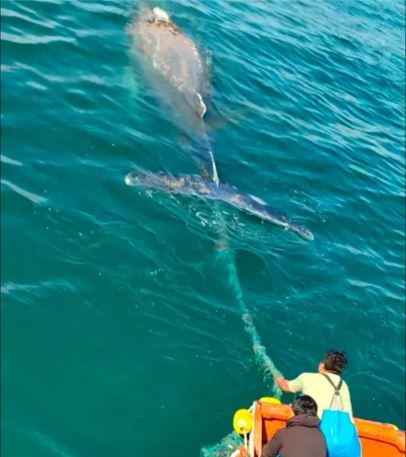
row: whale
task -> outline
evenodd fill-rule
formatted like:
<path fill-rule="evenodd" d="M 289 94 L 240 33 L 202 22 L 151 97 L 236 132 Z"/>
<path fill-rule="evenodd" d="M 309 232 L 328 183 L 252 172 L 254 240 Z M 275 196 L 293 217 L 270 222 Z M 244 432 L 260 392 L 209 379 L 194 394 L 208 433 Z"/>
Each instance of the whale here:
<path fill-rule="evenodd" d="M 207 112 L 211 91 L 211 87 L 208 69 L 206 64 L 194 41 L 182 32 L 169 16 L 167 12 L 158 7 L 152 8 L 143 7 L 139 12 L 129 26 L 128 30 L 134 54 L 138 57 L 143 57 L 144 68 L 157 96 L 165 105 L 170 107 L 174 120 L 183 130 L 195 145 L 195 156 L 202 174 L 215 182 L 219 182 L 218 173 L 204 119 Z"/>
<path fill-rule="evenodd" d="M 308 240 L 313 240 L 313 234 L 305 227 L 293 222 L 281 212 L 268 206 L 266 202 L 251 195 L 241 193 L 235 188 L 220 181 L 209 138 L 206 132 L 205 123 L 210 97 L 210 85 L 207 70 L 202 56 L 193 40 L 182 32 L 171 19 L 168 13 L 159 7 L 153 8 L 141 8 L 138 14 L 131 23 L 128 30 L 134 48 L 147 61 L 150 73 L 162 79 L 167 85 L 161 95 L 169 97 L 172 103 L 172 109 L 175 114 L 182 112 L 185 124 L 192 125 L 197 138 L 196 158 L 200 169 L 200 175 L 181 175 L 177 177 L 173 175 L 161 173 L 154 174 L 146 171 L 137 170 L 126 175 L 125 183 L 130 186 L 144 186 L 178 194 L 193 196 L 226 202 L 238 209 L 279 226 L 297 234 Z M 171 89 L 180 97 L 175 104 L 170 96 Z"/>
<path fill-rule="evenodd" d="M 188 196 L 195 196 L 204 199 L 221 201 L 260 219 L 279 226 L 288 231 L 293 232 L 308 240 L 314 240 L 312 232 L 302 225 L 295 223 L 280 211 L 270 207 L 267 203 L 257 197 L 239 192 L 236 187 L 220 182 L 218 185 L 212 181 L 208 181 L 199 175 L 182 175 L 176 176 L 161 172 L 155 173 L 144 170 L 138 170 L 128 173 L 125 177 L 125 182 L 128 186 L 139 187 Z"/>
<path fill-rule="evenodd" d="M 210 84 L 208 80 L 208 74 L 204 60 L 193 40 L 181 32 L 170 18 L 167 12 L 158 7 L 151 9 L 141 9 L 138 15 L 131 24 L 128 30 L 133 42 L 143 55 L 147 57 L 156 72 L 160 75 L 183 95 L 184 100 L 199 117 L 203 118 L 207 111 L 206 101 L 209 96 Z"/>

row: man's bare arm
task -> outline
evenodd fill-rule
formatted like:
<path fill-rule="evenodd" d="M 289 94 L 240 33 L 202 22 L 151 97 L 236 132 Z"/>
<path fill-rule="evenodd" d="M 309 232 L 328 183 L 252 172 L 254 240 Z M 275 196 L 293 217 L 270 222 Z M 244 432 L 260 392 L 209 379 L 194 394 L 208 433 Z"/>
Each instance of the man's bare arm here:
<path fill-rule="evenodd" d="M 277 384 L 283 391 L 287 392 L 291 392 L 288 381 L 282 376 L 277 376 L 274 378 L 275 384 Z"/>

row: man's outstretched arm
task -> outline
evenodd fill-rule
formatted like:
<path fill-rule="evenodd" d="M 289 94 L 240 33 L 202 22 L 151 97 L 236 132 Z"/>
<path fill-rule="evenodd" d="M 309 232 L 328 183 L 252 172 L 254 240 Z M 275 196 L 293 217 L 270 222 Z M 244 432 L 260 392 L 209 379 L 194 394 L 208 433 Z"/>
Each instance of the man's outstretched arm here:
<path fill-rule="evenodd" d="M 282 376 L 276 376 L 274 379 L 275 384 L 279 386 L 283 391 L 287 392 L 291 392 L 288 381 Z"/>
<path fill-rule="evenodd" d="M 305 375 L 305 373 L 300 374 L 296 379 L 290 381 L 286 380 L 283 376 L 277 376 L 274 378 L 275 384 L 277 384 L 283 391 L 288 392 L 296 393 L 299 392 L 303 392 L 303 387 Z"/>

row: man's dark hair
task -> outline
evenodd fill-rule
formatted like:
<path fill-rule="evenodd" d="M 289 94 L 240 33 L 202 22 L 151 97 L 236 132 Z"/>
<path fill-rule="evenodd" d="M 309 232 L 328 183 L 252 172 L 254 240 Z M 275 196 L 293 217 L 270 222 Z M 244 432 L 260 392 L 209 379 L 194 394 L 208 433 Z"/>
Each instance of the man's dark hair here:
<path fill-rule="evenodd" d="M 302 395 L 296 399 L 292 406 L 293 411 L 295 416 L 298 415 L 302 415 L 317 416 L 317 411 L 318 407 L 317 404 L 313 398 L 307 395 Z"/>
<path fill-rule="evenodd" d="M 322 361 L 326 370 L 330 371 L 336 374 L 341 374 L 347 366 L 347 359 L 345 353 L 332 350 L 329 350 L 325 355 Z"/>

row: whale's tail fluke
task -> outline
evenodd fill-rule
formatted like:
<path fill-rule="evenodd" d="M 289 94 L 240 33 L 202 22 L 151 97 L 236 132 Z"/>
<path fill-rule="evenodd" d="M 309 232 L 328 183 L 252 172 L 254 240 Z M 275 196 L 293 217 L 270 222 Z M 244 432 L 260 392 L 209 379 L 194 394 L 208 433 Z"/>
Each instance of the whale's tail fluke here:
<path fill-rule="evenodd" d="M 313 240 L 313 235 L 307 228 L 292 221 L 280 212 L 271 208 L 263 201 L 255 197 L 248 194 L 243 194 L 233 187 L 226 184 L 208 181 L 197 175 L 182 175 L 177 177 L 163 173 L 153 173 L 146 171 L 135 171 L 126 175 L 125 182 L 128 186 L 145 187 L 183 195 L 197 196 L 205 199 L 218 200 L 228 203 L 236 208 L 259 218 L 280 226 L 286 230 L 294 232 L 307 240 Z"/>

